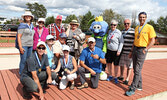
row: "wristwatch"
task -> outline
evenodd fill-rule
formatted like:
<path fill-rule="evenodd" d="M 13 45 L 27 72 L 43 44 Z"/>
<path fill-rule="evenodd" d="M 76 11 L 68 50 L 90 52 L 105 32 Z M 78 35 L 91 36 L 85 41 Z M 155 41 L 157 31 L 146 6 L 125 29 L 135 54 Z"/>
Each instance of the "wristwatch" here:
<path fill-rule="evenodd" d="M 145 48 L 144 51 L 147 52 L 149 50 Z"/>

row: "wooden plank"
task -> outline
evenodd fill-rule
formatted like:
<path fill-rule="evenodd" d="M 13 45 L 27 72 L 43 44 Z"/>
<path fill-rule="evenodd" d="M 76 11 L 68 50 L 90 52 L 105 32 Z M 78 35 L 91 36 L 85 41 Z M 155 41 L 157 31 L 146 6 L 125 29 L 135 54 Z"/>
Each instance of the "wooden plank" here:
<path fill-rule="evenodd" d="M 49 88 L 49 89 L 46 90 L 49 95 L 50 93 L 50 97 L 55 98 L 57 100 L 61 100 L 60 96 L 56 94 L 53 90 Z M 46 98 L 46 95 L 45 97 L 46 99 L 49 100 L 50 100 L 48 97 Z"/>
<path fill-rule="evenodd" d="M 12 83 L 7 74 L 5 70 L 2 70 L 1 72 L 4 79 L 4 81 L 7 87 L 7 90 L 9 94 L 10 99 L 13 100 L 19 100 L 16 92 L 15 91 L 15 90 L 12 85 L 11 83 Z"/>
<path fill-rule="evenodd" d="M 0 89 L 0 95 L 1 99 L 0 100 L 10 100 L 7 89 L 6 90 L 6 86 L 3 78 L 1 74 L 1 70 L 0 72 L 0 87 L 1 91 Z"/>
<path fill-rule="evenodd" d="M 95 100 L 95 99 L 87 94 L 81 90 L 77 89 L 74 90 L 81 95 L 88 100 Z"/>
<path fill-rule="evenodd" d="M 11 81 L 11 85 L 12 84 L 15 91 L 19 99 L 23 99 L 23 96 L 22 87 L 21 83 L 19 83 L 13 74 L 11 70 L 9 71 L 10 70 L 6 70 L 7 73 Z"/>

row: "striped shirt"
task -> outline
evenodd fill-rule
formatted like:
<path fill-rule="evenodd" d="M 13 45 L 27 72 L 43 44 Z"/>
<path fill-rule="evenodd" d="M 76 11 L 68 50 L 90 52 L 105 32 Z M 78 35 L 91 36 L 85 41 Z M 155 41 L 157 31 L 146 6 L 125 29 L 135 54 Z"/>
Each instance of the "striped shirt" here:
<path fill-rule="evenodd" d="M 130 28 L 128 32 L 124 29 L 122 32 L 123 37 L 124 41 L 122 52 L 122 53 L 127 54 L 129 54 L 133 45 L 134 41 L 134 34 L 135 32 L 133 28 Z M 127 33 L 126 34 L 126 32 L 127 32 Z"/>

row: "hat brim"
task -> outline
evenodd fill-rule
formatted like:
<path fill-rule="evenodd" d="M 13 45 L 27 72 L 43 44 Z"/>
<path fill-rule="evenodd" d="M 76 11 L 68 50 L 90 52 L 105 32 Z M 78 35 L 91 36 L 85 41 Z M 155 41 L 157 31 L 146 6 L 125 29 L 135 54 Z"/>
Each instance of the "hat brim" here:
<path fill-rule="evenodd" d="M 81 24 L 77 23 L 70 22 L 70 26 L 72 24 L 78 25 L 79 26 Z"/>
<path fill-rule="evenodd" d="M 22 16 L 23 20 L 25 16 L 31 16 L 34 20 L 34 16 L 33 15 L 23 14 Z"/>

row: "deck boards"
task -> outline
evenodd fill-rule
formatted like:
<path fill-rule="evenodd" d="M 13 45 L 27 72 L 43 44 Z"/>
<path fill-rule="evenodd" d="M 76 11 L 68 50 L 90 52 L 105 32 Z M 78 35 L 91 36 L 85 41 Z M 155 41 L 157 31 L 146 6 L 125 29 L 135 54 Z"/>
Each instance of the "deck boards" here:
<path fill-rule="evenodd" d="M 127 91 L 129 86 L 132 81 L 133 77 L 133 73 L 132 75 L 128 86 L 121 83 L 123 82 L 119 80 L 119 84 L 114 84 L 113 80 L 109 82 L 107 81 L 99 81 L 99 85 L 97 89 L 88 88 L 80 90 L 77 89 L 71 90 L 68 88 L 64 90 L 60 90 L 59 91 L 58 86 L 49 85 L 49 89 L 46 89 L 47 93 L 43 95 L 45 95 L 45 99 L 48 100 L 74 100 L 96 100 L 94 99 L 101 100 L 133 100 L 141 98 L 147 96 L 162 92 L 167 91 L 167 87 L 166 83 L 167 79 L 167 74 L 166 76 L 167 70 L 166 66 L 167 64 L 167 59 L 163 59 L 159 60 L 146 60 L 143 67 L 142 71 L 143 85 L 143 90 L 141 91 L 136 90 L 135 95 L 129 97 L 124 95 L 125 91 Z M 18 71 L 18 69 L 12 69 L 8 70 L 0 70 L 0 100 L 23 100 L 22 84 L 20 82 Z M 76 86 L 80 85 L 79 80 L 78 78 L 76 81 Z M 38 96 L 33 96 L 32 100 L 34 100 L 38 99 Z M 124 76 L 126 76 L 126 67 L 125 70 Z M 90 81 L 89 84 L 90 86 Z"/>

